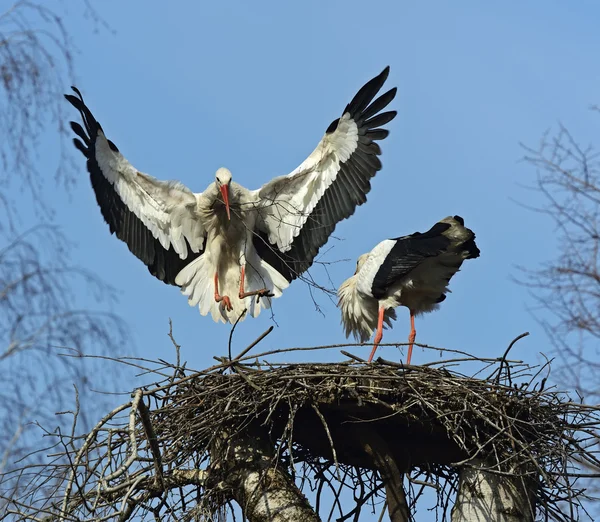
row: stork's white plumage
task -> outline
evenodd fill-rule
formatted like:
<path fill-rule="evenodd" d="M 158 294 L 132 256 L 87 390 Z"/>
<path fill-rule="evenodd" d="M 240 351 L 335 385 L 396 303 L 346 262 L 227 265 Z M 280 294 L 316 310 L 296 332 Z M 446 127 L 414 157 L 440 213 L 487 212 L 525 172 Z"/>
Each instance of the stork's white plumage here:
<path fill-rule="evenodd" d="M 79 90 L 72 88 L 78 96 L 66 95 L 67 100 L 80 111 L 85 127 L 71 121 L 71 127 L 80 139 L 74 139 L 75 145 L 86 157 L 93 188 L 103 216 L 110 228 L 148 268 L 151 273 L 165 283 L 180 286 L 192 306 L 198 306 L 202 315 L 210 313 L 215 321 L 235 322 L 246 308 L 250 316 L 257 316 L 262 308 L 270 308 L 272 297 L 279 297 L 288 284 L 310 267 L 321 246 L 326 242 L 338 222 L 352 215 L 356 207 L 366 201 L 366 195 L 370 190 L 370 179 L 381 169 L 379 140 L 385 139 L 389 131 L 381 128 L 395 117 L 396 111 L 380 112 L 395 98 L 396 88 L 392 89 L 373 101 L 389 75 L 389 67 L 361 88 L 339 118 L 333 121 L 313 153 L 292 173 L 272 180 L 259 189 L 250 191 L 232 181 L 230 171 L 220 168 L 214 180 L 203 193 L 194 193 L 179 182 L 158 180 L 134 168 L 105 135 L 101 127 L 85 104 Z"/>
<path fill-rule="evenodd" d="M 391 328 L 391 321 L 396 319 L 395 306 L 406 306 L 410 311 L 411 326 L 407 364 L 410 363 L 416 333 L 413 316 L 434 310 L 446 297 L 449 281 L 460 268 L 464 260 L 479 257 L 480 252 L 475 242 L 475 234 L 464 226 L 464 220 L 459 216 L 450 216 L 437 223 L 427 232 L 382 241 L 370 252 L 359 257 L 355 274 L 344 282 L 338 290 L 338 295 L 346 337 L 352 334 L 361 342 L 366 342 L 376 329 L 374 346 L 369 358 L 369 362 L 373 359 L 377 346 L 381 342 L 384 323 Z"/>

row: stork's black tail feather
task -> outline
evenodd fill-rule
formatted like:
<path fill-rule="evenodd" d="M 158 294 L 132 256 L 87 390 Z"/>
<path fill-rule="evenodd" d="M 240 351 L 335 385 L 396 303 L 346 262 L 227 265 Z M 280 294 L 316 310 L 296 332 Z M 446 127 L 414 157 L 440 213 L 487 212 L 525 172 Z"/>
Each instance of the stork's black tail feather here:
<path fill-rule="evenodd" d="M 464 259 L 474 259 L 480 257 L 480 251 L 475 242 L 475 235 L 473 232 L 473 237 L 468 240 L 462 244 L 463 250 L 468 252 L 468 256 Z"/>
<path fill-rule="evenodd" d="M 458 247 L 460 249 L 468 254 L 464 259 L 474 259 L 480 256 L 480 251 L 475 242 L 476 234 L 470 229 L 465 227 L 466 230 L 469 234 L 471 236 Z M 464 220 L 461 216 L 455 215 L 453 218 L 463 227 L 464 227 Z"/>

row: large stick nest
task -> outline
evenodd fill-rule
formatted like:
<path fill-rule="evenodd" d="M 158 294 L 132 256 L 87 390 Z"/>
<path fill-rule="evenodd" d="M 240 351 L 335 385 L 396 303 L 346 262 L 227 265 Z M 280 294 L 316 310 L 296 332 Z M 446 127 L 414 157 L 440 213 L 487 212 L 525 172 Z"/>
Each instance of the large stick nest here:
<path fill-rule="evenodd" d="M 266 362 L 263 355 L 242 357 L 187 376 L 176 366 L 172 377 L 134 394 L 134 399 L 106 416 L 83 440 L 59 435 L 65 451 L 40 477 L 24 469 L 19 476 L 21 483 L 28 477 L 11 509 L 21 517 L 45 515 L 51 519 L 60 514 L 82 521 L 112 515 L 124 520 L 131 516 L 212 517 L 231 499 L 223 485 L 226 481 L 213 453 L 225 434 L 238 437 L 251 430 L 267 436 L 274 449 L 273 465 L 284 467 L 303 489 L 314 492 L 322 508 L 321 490 L 331 488 L 338 499 L 343 488 L 351 488 L 355 500 L 346 511 L 339 509 L 338 521 L 356 514 L 366 502 L 375 500 L 382 489 L 380 470 L 365 447 L 365 441 L 374 436 L 382 440 L 401 472 L 409 473 L 409 491 L 413 501 L 427 485 L 434 488 L 445 520 L 449 497 L 455 493 L 457 474 L 461 466 L 476 465 L 498 474 L 521 475 L 537 487 L 538 513 L 556 520 L 570 520 L 585 492 L 574 485 L 587 465 L 598 466 L 593 437 L 600 424 L 598 410 L 570 400 L 563 392 L 542 389 L 546 380 L 539 377 L 548 367 L 533 369 L 525 365 L 504 360 L 477 360 L 477 379 L 451 371 L 452 361 L 435 367 L 407 367 L 385 360 L 371 365 L 351 360 L 336 364 L 275 364 Z M 568 508 L 561 502 L 570 499 Z"/>

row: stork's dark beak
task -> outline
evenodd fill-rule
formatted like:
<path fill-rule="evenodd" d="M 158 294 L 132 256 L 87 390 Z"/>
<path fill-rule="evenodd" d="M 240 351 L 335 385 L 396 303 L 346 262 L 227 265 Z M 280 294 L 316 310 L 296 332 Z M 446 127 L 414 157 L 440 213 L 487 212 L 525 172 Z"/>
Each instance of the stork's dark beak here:
<path fill-rule="evenodd" d="M 230 220 L 230 216 L 229 197 L 229 186 L 225 184 L 222 184 L 220 188 L 221 193 L 226 209 L 228 220 Z"/>

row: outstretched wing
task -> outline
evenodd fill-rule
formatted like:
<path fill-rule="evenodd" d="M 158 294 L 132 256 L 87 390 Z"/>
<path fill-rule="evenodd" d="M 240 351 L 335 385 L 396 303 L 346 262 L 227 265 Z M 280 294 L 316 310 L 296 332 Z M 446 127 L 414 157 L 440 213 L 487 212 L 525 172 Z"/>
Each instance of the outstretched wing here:
<path fill-rule="evenodd" d="M 66 99 L 81 113 L 83 128 L 79 123 L 71 122 L 71 127 L 80 139 L 74 138 L 74 143 L 87 159 L 87 166 L 98 204 L 111 232 L 127 244 L 131 252 L 146 264 L 151 274 L 166 283 L 174 285 L 177 273 L 186 265 L 201 254 L 204 244 L 204 229 L 196 213 L 197 196 L 179 182 L 158 180 L 135 169 L 105 135 L 101 127 L 85 104 L 79 90 L 72 87 L 77 96 L 65 95 Z"/>
<path fill-rule="evenodd" d="M 374 100 L 388 76 L 390 67 L 386 67 L 383 72 L 363 86 L 345 109 L 341 117 L 332 122 L 315 150 L 298 168 L 288 175 L 273 179 L 257 191 L 260 207 L 254 246 L 261 257 L 290 281 L 294 279 L 310 267 L 321 246 L 325 244 L 338 222 L 352 215 L 356 207 L 366 202 L 366 195 L 371 189 L 370 180 L 381 167 L 380 155 L 382 151 L 376 141 L 386 138 L 389 131 L 380 127 L 390 122 L 396 115 L 395 111 L 381 112 L 396 96 L 396 87 Z"/>

